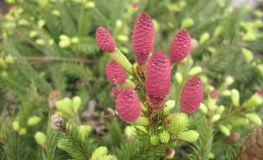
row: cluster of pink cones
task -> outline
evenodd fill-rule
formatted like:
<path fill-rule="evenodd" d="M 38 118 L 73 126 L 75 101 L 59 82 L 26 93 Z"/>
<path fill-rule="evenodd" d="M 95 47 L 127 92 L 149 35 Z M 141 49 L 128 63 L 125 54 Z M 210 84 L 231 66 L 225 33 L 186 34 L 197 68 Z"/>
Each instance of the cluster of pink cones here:
<path fill-rule="evenodd" d="M 155 110 L 163 109 L 166 96 L 169 93 L 171 81 L 171 66 L 181 61 L 186 58 L 191 48 L 191 38 L 188 32 L 184 29 L 180 30 L 174 37 L 169 50 L 169 58 L 160 50 L 154 50 L 154 28 L 152 20 L 148 13 L 144 12 L 136 19 L 132 37 L 132 48 L 135 54 L 135 60 L 139 66 L 146 66 L 144 86 L 148 104 Z M 133 88 L 125 88 L 121 90 L 114 88 L 113 91 L 116 96 L 116 109 L 120 118 L 125 121 L 132 122 L 138 119 L 141 113 L 140 100 L 136 92 Z M 203 99 L 203 85 L 197 75 L 192 77 L 189 77 L 184 86 L 181 94 L 180 107 L 181 112 L 187 113 L 189 114 L 195 111 L 199 107 L 201 102 Z M 109 81 L 114 84 L 121 84 L 125 82 L 126 78 L 126 73 L 121 64 L 113 60 L 111 60 L 106 67 L 106 74 Z M 98 46 L 104 51 L 112 53 L 110 54 L 115 54 L 116 43 L 108 31 L 102 27 L 98 27 L 96 33 L 96 39 Z"/>

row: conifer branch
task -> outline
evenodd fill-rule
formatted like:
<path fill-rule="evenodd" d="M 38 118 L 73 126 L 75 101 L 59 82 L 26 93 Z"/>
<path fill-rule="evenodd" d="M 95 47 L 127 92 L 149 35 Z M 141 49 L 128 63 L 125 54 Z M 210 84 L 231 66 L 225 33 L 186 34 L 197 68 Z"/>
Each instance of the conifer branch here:
<path fill-rule="evenodd" d="M 93 60 L 88 60 L 80 58 L 74 58 L 60 57 L 56 57 L 48 56 L 46 57 L 24 57 L 24 59 L 31 61 L 35 61 L 44 62 L 45 64 L 45 62 L 49 63 L 47 62 L 58 61 L 74 62 L 85 63 L 94 63 L 97 61 Z"/>

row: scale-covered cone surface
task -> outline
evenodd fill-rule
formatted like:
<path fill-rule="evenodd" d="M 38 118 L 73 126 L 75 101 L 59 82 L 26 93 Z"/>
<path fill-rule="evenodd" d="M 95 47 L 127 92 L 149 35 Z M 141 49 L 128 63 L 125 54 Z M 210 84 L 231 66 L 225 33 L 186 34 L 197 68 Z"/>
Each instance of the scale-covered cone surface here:
<path fill-rule="evenodd" d="M 179 31 L 175 36 L 170 47 L 169 55 L 170 57 L 171 64 L 179 62 L 183 60 L 188 54 L 191 48 L 191 38 L 188 32 L 184 29 L 183 29 Z"/>
<path fill-rule="evenodd" d="M 180 105 L 180 110 L 185 113 L 189 114 L 197 110 L 200 105 L 201 101 L 202 103 L 203 98 L 204 90 L 203 92 L 204 87 L 199 77 L 197 76 L 193 76 L 188 79 L 183 89 L 181 94 Z"/>
<path fill-rule="evenodd" d="M 170 80 L 171 74 L 170 63 L 168 59 L 164 54 L 162 51 L 158 50 L 154 52 L 154 53 L 149 60 L 146 72 L 145 85 L 146 92 L 149 97 L 158 98 L 160 98 L 160 100 L 164 100 L 162 99 L 165 98 L 168 93 L 170 89 Z"/>
<path fill-rule="evenodd" d="M 154 27 L 151 18 L 147 12 L 143 12 L 136 20 L 133 32 L 132 41 L 132 49 L 134 50 L 135 54 L 135 58 L 136 62 L 140 65 L 143 65 L 147 60 L 150 53 L 153 49 L 154 43 Z"/>
<path fill-rule="evenodd" d="M 106 72 L 107 78 L 111 83 L 116 84 L 121 84 L 125 82 L 126 78 L 126 73 L 125 71 L 119 63 L 114 60 L 110 60 L 106 66 Z"/>
<path fill-rule="evenodd" d="M 118 113 L 118 116 L 123 120 L 127 122 L 133 122 L 137 120 L 140 116 L 141 112 L 140 101 L 138 96 L 134 89 L 127 87 L 129 88 L 124 88 L 118 95 L 115 101 L 116 105 L 116 109 Z"/>
<path fill-rule="evenodd" d="M 263 157 L 263 125 L 262 125 L 258 127 L 252 134 L 247 137 L 240 150 L 237 157 L 237 160 L 261 160 Z"/>
<path fill-rule="evenodd" d="M 99 47 L 100 48 L 104 51 L 109 52 L 113 52 L 115 49 L 116 43 L 115 41 L 107 29 L 102 27 L 98 27 L 100 28 L 97 28 L 96 33 L 96 41 Z"/>

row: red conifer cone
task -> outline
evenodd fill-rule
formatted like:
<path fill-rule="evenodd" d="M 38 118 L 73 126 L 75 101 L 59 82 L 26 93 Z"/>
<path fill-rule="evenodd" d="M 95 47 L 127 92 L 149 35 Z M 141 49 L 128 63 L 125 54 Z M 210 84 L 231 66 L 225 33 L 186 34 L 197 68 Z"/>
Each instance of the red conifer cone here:
<path fill-rule="evenodd" d="M 118 116 L 123 120 L 127 122 L 133 122 L 137 120 L 140 117 L 141 111 L 140 101 L 138 96 L 134 89 L 127 87 L 129 88 L 124 88 L 118 95 L 115 101 L 116 105 L 116 109 L 118 113 Z"/>
<path fill-rule="evenodd" d="M 170 89 L 170 80 L 171 74 L 170 63 L 168 59 L 164 54 L 162 51 L 158 50 L 154 52 L 148 63 L 147 69 L 146 71 L 145 86 L 146 92 L 149 97 L 151 102 L 154 103 L 158 104 L 157 100 L 158 101 L 163 101 Z M 155 105 L 156 110 L 157 109 L 162 106 Z"/>
<path fill-rule="evenodd" d="M 191 38 L 188 32 L 184 29 L 183 29 L 179 31 L 175 36 L 170 47 L 169 55 L 170 57 L 171 64 L 179 62 L 183 60 L 188 54 L 191 48 Z"/>
<path fill-rule="evenodd" d="M 96 34 L 96 41 L 99 47 L 100 48 L 104 51 L 109 52 L 113 52 L 115 49 L 116 44 L 115 41 L 111 35 L 106 28 L 100 27 L 98 29 L 97 27 Z"/>
<path fill-rule="evenodd" d="M 180 105 L 180 110 L 185 113 L 189 114 L 192 113 L 198 109 L 203 99 L 203 89 L 204 87 L 201 81 L 198 76 L 193 76 L 188 79 L 183 89 L 181 94 Z"/>
<path fill-rule="evenodd" d="M 111 60 L 107 63 L 106 68 L 106 72 L 107 78 L 111 83 L 116 84 L 121 84 L 125 82 L 126 78 L 126 73 L 124 69 L 123 69 L 121 65 L 114 60 Z"/>
<path fill-rule="evenodd" d="M 143 12 L 136 20 L 133 32 L 132 41 L 132 47 L 135 53 L 135 58 L 136 62 L 140 65 L 143 65 L 147 60 L 150 53 L 153 49 L 154 43 L 154 27 L 151 18 L 147 12 Z"/>

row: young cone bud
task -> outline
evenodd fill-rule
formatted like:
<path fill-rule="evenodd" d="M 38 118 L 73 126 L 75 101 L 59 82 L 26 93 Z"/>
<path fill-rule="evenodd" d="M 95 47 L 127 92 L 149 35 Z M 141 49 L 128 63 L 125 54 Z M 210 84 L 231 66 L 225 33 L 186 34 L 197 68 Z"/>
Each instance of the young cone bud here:
<path fill-rule="evenodd" d="M 253 60 L 254 56 L 253 58 L 253 52 L 252 51 L 245 48 L 242 48 L 242 51 L 247 63 L 249 63 Z"/>
<path fill-rule="evenodd" d="M 192 113 L 197 110 L 201 103 L 203 99 L 204 89 L 203 85 L 199 78 L 200 77 L 194 76 L 188 79 L 184 87 L 183 88 L 181 95 L 180 102 L 180 110 L 185 113 L 189 114 Z"/>
<path fill-rule="evenodd" d="M 92 154 L 91 160 L 99 160 L 100 158 L 101 157 L 106 156 L 108 152 L 107 148 L 103 146 L 97 148 L 96 149 Z"/>
<path fill-rule="evenodd" d="M 206 32 L 202 34 L 199 41 L 200 43 L 201 44 L 205 42 L 210 38 L 210 34 L 207 32 Z"/>
<path fill-rule="evenodd" d="M 96 34 L 96 40 L 99 47 L 100 48 L 104 51 L 107 52 L 113 52 L 115 49 L 116 44 L 115 41 L 106 28 L 100 27 L 98 29 L 97 27 Z"/>
<path fill-rule="evenodd" d="M 225 108 L 223 105 L 221 105 L 217 108 L 216 113 L 217 114 L 222 114 L 224 112 Z"/>
<path fill-rule="evenodd" d="M 263 89 L 261 89 L 261 90 L 255 93 L 248 101 L 244 103 L 244 107 L 248 109 L 251 109 L 256 107 L 261 104 L 262 104 L 263 100 Z"/>
<path fill-rule="evenodd" d="M 189 142 L 193 142 L 197 140 L 199 136 L 199 135 L 196 131 L 192 130 L 188 130 L 190 131 L 181 132 L 178 137 L 179 140 L 181 140 Z"/>
<path fill-rule="evenodd" d="M 230 131 L 227 127 L 223 125 L 219 125 L 219 128 L 222 133 L 226 136 L 230 136 L 231 132 Z"/>
<path fill-rule="evenodd" d="M 183 20 L 181 26 L 181 28 L 188 28 L 194 25 L 194 20 L 191 18 L 187 18 Z"/>
<path fill-rule="evenodd" d="M 157 135 L 153 135 L 151 136 L 150 137 L 150 143 L 153 145 L 157 145 L 158 144 L 160 140 L 158 136 Z"/>
<path fill-rule="evenodd" d="M 92 127 L 89 125 L 80 125 L 79 128 L 79 134 L 82 139 L 82 141 L 86 141 L 85 140 L 86 135 L 90 133 L 92 131 Z"/>
<path fill-rule="evenodd" d="M 140 101 L 138 96 L 134 89 L 130 88 L 124 88 L 118 95 L 115 101 L 116 105 L 116 109 L 118 113 L 118 116 L 123 120 L 127 122 L 133 122 L 137 120 L 140 116 L 141 112 Z"/>
<path fill-rule="evenodd" d="M 105 155 L 107 156 L 100 157 L 99 160 L 117 160 L 117 157 L 113 155 Z"/>
<path fill-rule="evenodd" d="M 175 107 L 175 101 L 173 100 L 169 100 L 165 102 L 166 107 L 164 109 L 163 115 L 165 116 L 170 115 L 171 110 Z"/>
<path fill-rule="evenodd" d="M 79 96 L 75 96 L 74 98 L 73 96 L 72 103 L 74 112 L 76 112 L 77 113 L 79 108 L 81 104 L 81 98 Z"/>
<path fill-rule="evenodd" d="M 170 140 L 170 136 L 168 132 L 166 131 L 164 131 L 160 133 L 159 136 L 161 142 L 164 143 L 168 143 Z"/>
<path fill-rule="evenodd" d="M 26 128 L 21 128 L 18 133 L 20 135 L 25 135 L 27 132 Z"/>
<path fill-rule="evenodd" d="M 212 118 L 212 120 L 210 121 L 214 122 L 218 121 L 221 117 L 221 115 L 219 114 L 215 114 Z"/>
<path fill-rule="evenodd" d="M 186 58 L 191 48 L 191 38 L 188 32 L 184 29 L 182 30 L 180 30 L 175 36 L 170 47 L 169 53 L 170 59 L 171 64 L 176 63 L 181 61 L 185 58 Z"/>
<path fill-rule="evenodd" d="M 255 113 L 248 113 L 245 115 L 246 117 L 247 118 L 254 123 L 258 125 L 258 126 L 262 124 L 262 121 L 260 117 Z"/>
<path fill-rule="evenodd" d="M 165 159 L 173 159 L 173 158 L 175 154 L 175 153 L 174 149 L 171 148 L 167 148 L 166 151 Z"/>
<path fill-rule="evenodd" d="M 169 131 L 174 135 L 176 135 L 186 130 L 188 126 L 188 117 L 186 113 L 178 112 L 180 113 L 177 113 L 173 114 L 172 119 L 169 125 Z"/>
<path fill-rule="evenodd" d="M 146 126 L 150 124 L 150 123 L 149 119 L 145 117 L 139 117 L 139 119 L 132 123 L 135 125 L 144 126 Z"/>
<path fill-rule="evenodd" d="M 15 131 L 19 131 L 20 129 L 20 125 L 18 121 L 14 121 L 12 124 L 14 132 Z"/>
<path fill-rule="evenodd" d="M 42 132 L 37 132 L 34 136 L 34 137 L 36 141 L 39 145 L 44 146 L 46 141 L 46 137 L 44 133 Z"/>
<path fill-rule="evenodd" d="M 232 89 L 231 92 L 231 99 L 234 106 L 238 106 L 239 104 L 240 95 L 238 90 L 234 89 Z"/>
<path fill-rule="evenodd" d="M 139 65 L 143 65 L 147 60 L 150 53 L 153 49 L 154 43 L 154 27 L 151 18 L 147 12 L 143 12 L 137 19 L 135 23 L 135 24 L 132 37 L 132 49 L 133 49 L 135 53 L 135 57 L 136 61 Z"/>
<path fill-rule="evenodd" d="M 202 103 L 200 103 L 200 105 L 198 109 L 203 113 L 206 114 L 208 111 L 207 107 Z"/>
<path fill-rule="evenodd" d="M 126 73 L 125 71 L 119 63 L 114 60 L 110 60 L 106 66 L 106 72 L 107 78 L 111 83 L 116 84 L 121 84 L 125 82 L 126 78 Z"/>
<path fill-rule="evenodd" d="M 191 69 L 188 73 L 189 76 L 193 76 L 198 74 L 202 72 L 202 68 L 199 66 L 198 66 L 191 68 Z"/>
<path fill-rule="evenodd" d="M 176 80 L 179 85 L 181 85 L 183 81 L 183 77 L 181 73 L 177 72 L 176 71 L 175 78 Z"/>
<path fill-rule="evenodd" d="M 38 124 L 41 120 L 42 119 L 37 116 L 33 116 L 29 118 L 27 123 L 29 126 L 33 126 Z"/>
<path fill-rule="evenodd" d="M 216 108 L 216 102 L 217 98 L 218 94 L 217 96 L 217 92 L 214 88 L 209 94 L 208 99 L 208 103 L 207 104 L 209 109 L 211 110 L 215 110 Z"/>
<path fill-rule="evenodd" d="M 160 98 L 160 101 L 158 102 L 162 102 L 168 93 L 170 89 L 170 82 L 171 72 L 170 65 L 169 61 L 162 51 L 158 50 L 152 55 L 152 56 L 149 61 L 146 73 L 145 83 L 145 87 L 147 95 L 149 95 L 150 99 L 157 100 L 152 98 Z M 158 109 L 162 106 L 156 105 L 152 106 L 157 109 Z"/>

